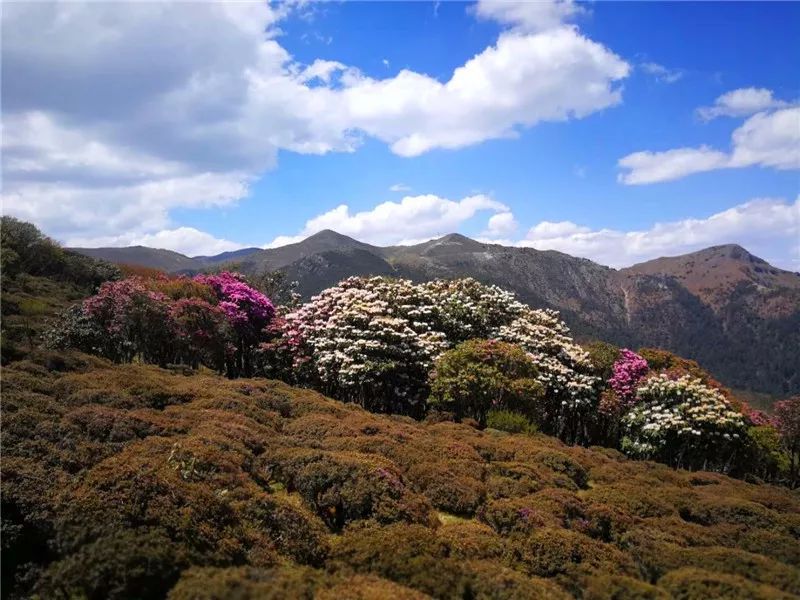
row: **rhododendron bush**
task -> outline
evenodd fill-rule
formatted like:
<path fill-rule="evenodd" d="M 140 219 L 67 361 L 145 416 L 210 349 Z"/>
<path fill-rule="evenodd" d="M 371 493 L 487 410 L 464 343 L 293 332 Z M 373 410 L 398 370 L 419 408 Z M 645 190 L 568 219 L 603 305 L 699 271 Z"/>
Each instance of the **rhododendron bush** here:
<path fill-rule="evenodd" d="M 612 369 L 612 375 L 608 382 L 609 387 L 619 400 L 620 408 L 624 410 L 630 407 L 635 403 L 638 383 L 644 378 L 648 371 L 648 362 L 642 357 L 629 349 L 621 349 L 619 358 L 614 363 Z"/>
<path fill-rule="evenodd" d="M 674 380 L 664 373 L 644 381 L 637 391 L 637 403 L 622 419 L 624 430 L 622 448 L 631 455 L 644 458 L 653 458 L 679 466 L 702 468 L 722 466 L 731 459 L 745 432 L 745 418 L 739 411 L 735 410 L 721 392 L 687 375 Z"/>
<path fill-rule="evenodd" d="M 279 340 L 265 347 L 266 370 L 279 364 L 292 371 L 284 375 L 301 383 L 308 383 L 342 400 L 357 402 L 373 410 L 421 414 L 429 391 L 428 376 L 436 359 L 446 350 L 463 341 L 473 338 L 495 339 L 517 344 L 529 353 L 538 371 L 537 379 L 559 408 L 564 411 L 592 405 L 595 379 L 588 374 L 589 367 L 587 354 L 571 340 L 568 329 L 553 311 L 535 310 L 517 301 L 512 293 L 468 279 L 448 281 L 440 280 L 419 284 L 404 280 L 352 277 L 325 291 L 285 317 L 280 326 Z"/>
<path fill-rule="evenodd" d="M 129 362 L 139 360 L 164 366 L 170 363 L 182 363 L 196 367 L 201 363 L 232 376 L 252 374 L 252 356 L 254 348 L 263 340 L 263 331 L 276 311 L 268 298 L 250 286 L 239 274 L 221 273 L 214 275 L 200 275 L 194 278 L 140 277 L 136 276 L 104 283 L 95 295 L 88 298 L 80 306 L 69 309 L 50 332 L 49 341 L 53 347 L 73 347 L 100 355 L 117 362 Z"/>

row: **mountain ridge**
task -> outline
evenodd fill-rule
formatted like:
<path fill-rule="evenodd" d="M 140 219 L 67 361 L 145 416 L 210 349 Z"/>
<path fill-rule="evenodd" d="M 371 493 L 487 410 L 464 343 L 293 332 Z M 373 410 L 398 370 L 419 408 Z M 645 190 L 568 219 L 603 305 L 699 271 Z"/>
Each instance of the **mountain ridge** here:
<path fill-rule="evenodd" d="M 533 306 L 557 309 L 579 339 L 602 339 L 624 347 L 659 346 L 699 361 L 729 386 L 780 395 L 800 392 L 800 291 L 800 274 L 775 267 L 736 244 L 718 245 L 682 255 L 661 257 L 618 269 L 556 251 L 486 243 L 455 233 L 414 245 L 378 247 L 330 230 L 324 230 L 296 243 L 269 249 L 245 249 L 214 256 L 187 257 L 178 253 L 141 247 L 105 249 L 73 249 L 97 258 L 158 268 L 175 273 L 190 273 L 234 263 L 245 275 L 279 270 L 298 283 L 298 291 L 305 299 L 351 275 L 382 275 L 408 278 L 416 281 L 467 276 L 514 291 L 521 300 Z"/>

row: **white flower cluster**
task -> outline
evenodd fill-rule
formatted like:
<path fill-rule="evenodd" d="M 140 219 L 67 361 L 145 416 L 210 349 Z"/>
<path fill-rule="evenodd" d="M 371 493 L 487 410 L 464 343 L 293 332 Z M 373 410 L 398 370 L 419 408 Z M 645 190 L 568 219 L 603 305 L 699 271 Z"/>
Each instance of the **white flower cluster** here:
<path fill-rule="evenodd" d="M 644 381 L 637 391 L 638 403 L 622 420 L 626 433 L 622 446 L 630 453 L 639 456 L 652 456 L 664 450 L 667 444 L 676 444 L 685 447 L 739 439 L 745 428 L 744 416 L 732 407 L 727 399 L 716 389 L 706 386 L 699 380 L 686 375 L 678 379 L 671 379 L 665 374 L 659 374 Z"/>
<path fill-rule="evenodd" d="M 352 277 L 323 292 L 286 317 L 286 335 L 302 341 L 295 346 L 307 354 L 319 379 L 326 388 L 344 398 L 358 400 L 365 390 L 389 390 L 408 404 L 424 400 L 428 373 L 442 352 L 462 341 L 473 338 L 499 339 L 518 344 L 528 351 L 540 369 L 540 381 L 549 391 L 571 404 L 588 403 L 593 394 L 595 379 L 583 373 L 589 370 L 588 356 L 569 338 L 569 330 L 554 311 L 534 310 L 516 300 L 514 295 L 495 286 L 482 285 L 473 279 L 438 280 L 418 285 L 406 280 Z"/>

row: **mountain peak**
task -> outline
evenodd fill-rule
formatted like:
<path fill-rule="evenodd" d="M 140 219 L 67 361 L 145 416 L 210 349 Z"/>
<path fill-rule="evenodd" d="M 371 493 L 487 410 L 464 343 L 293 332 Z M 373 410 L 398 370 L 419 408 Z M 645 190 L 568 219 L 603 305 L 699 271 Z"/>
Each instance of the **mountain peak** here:
<path fill-rule="evenodd" d="M 434 241 L 446 243 L 474 243 L 475 241 L 468 237 L 458 233 L 450 233 Z"/>
<path fill-rule="evenodd" d="M 313 240 L 324 241 L 348 241 L 355 242 L 356 240 L 350 237 L 330 229 L 325 229 L 311 235 L 302 241 L 305 242 Z"/>

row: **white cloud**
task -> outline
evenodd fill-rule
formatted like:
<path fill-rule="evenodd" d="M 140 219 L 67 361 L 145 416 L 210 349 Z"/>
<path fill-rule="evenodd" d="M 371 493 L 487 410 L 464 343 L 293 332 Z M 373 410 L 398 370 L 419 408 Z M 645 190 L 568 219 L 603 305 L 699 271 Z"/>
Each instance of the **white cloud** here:
<path fill-rule="evenodd" d="M 681 148 L 660 152 L 643 151 L 630 154 L 619 160 L 617 164 L 628 172 L 619 173 L 618 180 L 627 185 L 647 184 L 678 179 L 691 174 L 725 168 L 739 168 L 755 166 L 768 167 L 784 170 L 800 168 L 800 107 L 791 107 L 755 114 L 732 133 L 732 150 L 728 153 L 702 146 L 698 148 Z"/>
<path fill-rule="evenodd" d="M 246 194 L 249 183 L 248 175 L 233 173 L 203 173 L 112 187 L 84 187 L 58 182 L 26 182 L 3 194 L 3 212 L 37 224 L 49 235 L 61 241 L 75 238 L 133 235 L 138 236 L 164 229 L 170 225 L 169 210 L 178 207 L 206 208 L 230 205 Z"/>
<path fill-rule="evenodd" d="M 679 69 L 671 69 L 654 62 L 648 62 L 640 64 L 640 66 L 643 71 L 655 77 L 657 81 L 670 84 L 679 81 L 684 75 L 683 71 Z"/>
<path fill-rule="evenodd" d="M 800 269 L 800 197 L 793 202 L 770 198 L 753 200 L 703 218 L 694 218 L 656 224 L 645 230 L 626 231 L 610 229 L 593 229 L 570 222 L 542 222 L 530 229 L 525 239 L 517 241 L 516 245 L 532 247 L 543 250 L 555 250 L 576 256 L 584 257 L 609 266 L 620 267 L 666 255 L 675 255 L 700 249 L 713 245 L 737 243 L 776 265 L 795 270 Z"/>
<path fill-rule="evenodd" d="M 518 223 L 511 212 L 502 212 L 494 215 L 489 218 L 486 231 L 480 235 L 486 237 L 495 238 L 512 235 L 515 233 L 518 227 Z"/>
<path fill-rule="evenodd" d="M 166 229 L 150 234 L 138 235 L 134 234 L 108 237 L 83 238 L 75 237 L 66 240 L 66 245 L 74 247 L 113 247 L 139 245 L 154 248 L 172 250 L 190 256 L 207 256 L 244 248 L 242 244 L 219 238 L 191 227 L 180 227 L 173 229 Z"/>
<path fill-rule="evenodd" d="M 774 98 L 770 89 L 750 87 L 737 89 L 726 93 L 717 98 L 713 106 L 697 108 L 697 112 L 700 118 L 707 121 L 722 116 L 741 117 L 750 115 L 761 111 L 784 107 L 788 103 Z"/>
<path fill-rule="evenodd" d="M 325 229 L 330 229 L 368 243 L 383 245 L 406 243 L 410 240 L 423 241 L 457 231 L 460 226 L 480 212 L 490 212 L 510 214 L 507 206 L 484 195 L 472 195 L 456 201 L 430 194 L 404 197 L 400 202 L 389 201 L 378 205 L 371 210 L 352 213 L 347 205 L 343 204 L 306 222 L 304 229 L 295 236 L 280 236 L 269 243 L 267 247 L 275 247 L 296 242 Z"/>
<path fill-rule="evenodd" d="M 729 162 L 729 157 L 723 152 L 717 151 L 705 146 L 697 148 L 680 148 L 662 152 L 655 152 L 645 151 L 633 153 L 617 161 L 619 166 L 630 171 L 618 176 L 618 180 L 628 185 L 646 184 L 677 179 L 692 174 L 727 167 Z"/>
<path fill-rule="evenodd" d="M 730 167 L 742 167 L 757 165 L 779 169 L 800 169 L 800 107 L 782 109 L 769 113 L 759 113 L 751 117 L 732 134 L 733 151 Z"/>
<path fill-rule="evenodd" d="M 479 0 L 473 9 L 478 17 L 489 20 L 493 20 L 526 32 L 536 32 L 555 28 L 574 17 L 585 12 L 583 8 L 571 0 L 537 1 L 490 0 Z"/>
<path fill-rule="evenodd" d="M 389 191 L 396 192 L 406 192 L 411 190 L 411 188 L 410 187 L 406 185 L 401 183 L 398 183 L 391 186 L 390 185 Z"/>

